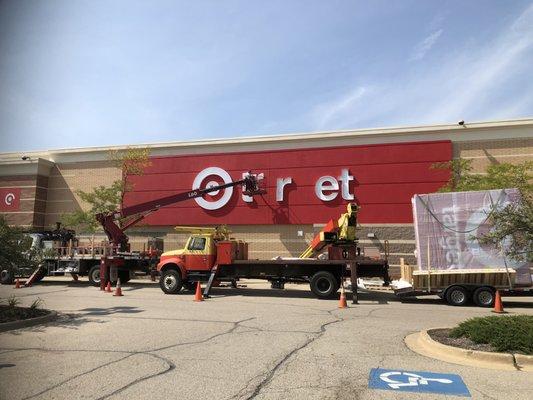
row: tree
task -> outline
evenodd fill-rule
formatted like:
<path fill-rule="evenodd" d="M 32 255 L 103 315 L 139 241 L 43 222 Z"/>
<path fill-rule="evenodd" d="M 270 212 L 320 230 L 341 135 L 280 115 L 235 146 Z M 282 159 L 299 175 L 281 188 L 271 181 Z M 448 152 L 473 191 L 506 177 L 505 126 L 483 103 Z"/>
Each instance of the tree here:
<path fill-rule="evenodd" d="M 446 185 L 439 189 L 439 192 L 489 190 L 495 189 L 516 188 L 520 191 L 521 199 L 518 204 L 509 204 L 503 208 L 492 210 L 489 219 L 493 227 L 489 233 L 476 238 L 481 243 L 491 245 L 503 251 L 510 258 L 519 261 L 533 261 L 533 161 L 529 161 L 519 164 L 499 163 L 491 164 L 483 174 L 472 174 L 472 160 L 457 159 L 446 163 L 433 164 L 433 168 L 450 170 L 450 178 Z"/>
<path fill-rule="evenodd" d="M 88 210 L 79 210 L 62 216 L 62 223 L 66 226 L 84 230 L 91 232 L 96 232 L 101 228 L 99 223 L 95 218 L 95 214 L 102 213 L 112 212 L 120 208 L 126 193 L 132 190 L 132 186 L 128 181 L 128 177 L 134 175 L 142 175 L 146 167 L 150 165 L 149 155 L 151 151 L 147 148 L 129 148 L 124 151 L 116 150 L 109 152 L 109 158 L 113 165 L 121 170 L 121 179 L 115 181 L 108 187 L 101 185 L 88 192 L 77 190 L 76 193 L 83 201 L 89 204 Z"/>
<path fill-rule="evenodd" d="M 448 162 L 432 164 L 432 169 L 446 169 L 450 170 L 450 178 L 446 185 L 439 189 L 439 192 L 448 192 L 486 190 L 509 188 L 518 188 L 522 194 L 533 192 L 533 160 L 519 164 L 501 163 L 495 163 L 488 166 L 485 173 L 472 173 L 472 160 L 458 159 Z"/>
<path fill-rule="evenodd" d="M 23 231 L 19 228 L 9 226 L 4 216 L 0 215 L 0 269 L 3 270 L 15 265 L 24 265 L 29 264 L 25 253 L 30 249 L 31 243 L 31 238 L 24 235 Z"/>
<path fill-rule="evenodd" d="M 493 227 L 489 233 L 477 238 L 481 243 L 488 244 L 505 251 L 505 254 L 512 259 L 519 261 L 524 261 L 533 262 L 533 195 L 522 193 L 521 204 L 510 204 L 502 209 L 494 211 L 490 217 Z"/>

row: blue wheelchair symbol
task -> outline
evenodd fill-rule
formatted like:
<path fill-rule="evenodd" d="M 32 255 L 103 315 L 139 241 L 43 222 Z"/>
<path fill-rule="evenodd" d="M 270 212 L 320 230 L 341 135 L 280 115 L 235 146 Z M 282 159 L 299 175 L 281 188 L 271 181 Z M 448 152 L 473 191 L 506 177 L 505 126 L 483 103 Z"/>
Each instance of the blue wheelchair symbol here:
<path fill-rule="evenodd" d="M 428 372 L 395 370 L 389 370 L 377 368 L 371 370 L 369 378 L 369 388 L 398 391 L 423 392 L 427 392 L 470 397 L 469 391 L 460 376 L 453 374 L 440 374 Z"/>

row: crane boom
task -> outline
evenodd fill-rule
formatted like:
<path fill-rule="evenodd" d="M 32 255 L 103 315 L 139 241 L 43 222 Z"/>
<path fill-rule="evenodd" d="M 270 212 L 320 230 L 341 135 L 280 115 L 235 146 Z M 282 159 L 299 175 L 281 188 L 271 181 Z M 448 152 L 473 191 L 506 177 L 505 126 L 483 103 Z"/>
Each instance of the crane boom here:
<path fill-rule="evenodd" d="M 113 212 L 96 214 L 96 218 L 102 226 L 110 242 L 114 245 L 118 247 L 120 251 L 129 251 L 129 239 L 124 231 L 140 221 L 150 214 L 165 206 L 190 199 L 201 197 L 209 193 L 235 186 L 242 185 L 244 194 L 251 196 L 264 193 L 264 190 L 260 189 L 260 183 L 263 179 L 263 174 L 253 174 L 249 171 L 242 179 L 216 186 L 212 186 L 202 189 L 194 189 L 189 191 L 168 196 L 127 207 Z M 132 216 L 136 216 L 121 227 L 116 222 L 120 220 Z"/>

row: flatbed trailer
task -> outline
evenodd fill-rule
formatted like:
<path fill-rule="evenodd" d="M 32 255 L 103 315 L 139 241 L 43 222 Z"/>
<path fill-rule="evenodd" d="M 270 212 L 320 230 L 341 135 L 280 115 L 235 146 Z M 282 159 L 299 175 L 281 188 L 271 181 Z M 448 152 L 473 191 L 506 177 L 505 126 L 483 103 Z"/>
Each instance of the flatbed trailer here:
<path fill-rule="evenodd" d="M 437 295 L 447 301 L 450 305 L 459 306 L 465 305 L 471 300 L 480 307 L 493 307 L 495 299 L 495 292 L 499 291 L 502 296 L 528 296 L 533 295 L 533 286 L 516 284 L 516 273 L 513 269 L 497 268 L 471 269 L 439 270 L 417 270 L 412 266 L 407 264 L 401 258 L 401 279 L 398 283 L 394 282 L 392 286 L 395 294 L 401 297 L 432 295 Z"/>
<path fill-rule="evenodd" d="M 331 260 L 309 259 L 250 260 L 236 260 L 231 264 L 218 266 L 216 274 L 218 278 L 228 280 L 244 278 L 251 279 L 264 279 L 271 282 L 274 288 L 283 288 L 285 282 L 309 282 L 311 291 L 319 298 L 330 298 L 336 294 L 344 279 L 358 277 L 374 277 L 378 276 L 386 280 L 388 276 L 388 265 L 382 261 L 367 259 L 360 257 L 355 259 Z M 357 285 L 352 285 L 353 295 L 357 297 Z M 210 285 L 204 291 L 204 295 L 209 295 Z"/>
<path fill-rule="evenodd" d="M 157 256 L 150 251 L 138 252 L 119 252 L 112 246 L 108 244 L 99 246 L 75 246 L 51 247 L 37 267 L 20 265 L 10 270 L 2 270 L 1 283 L 11 284 L 17 278 L 26 279 L 25 285 L 30 286 L 48 276 L 63 276 L 70 274 L 76 281 L 79 276 L 83 277 L 87 276 L 90 283 L 94 286 L 101 286 L 101 266 L 102 258 L 109 258 L 109 263 L 117 267 L 110 271 L 113 275 L 108 277 L 111 282 L 116 282 L 120 277 L 121 283 L 126 283 L 138 272 L 148 274 L 155 266 L 159 260 Z"/>

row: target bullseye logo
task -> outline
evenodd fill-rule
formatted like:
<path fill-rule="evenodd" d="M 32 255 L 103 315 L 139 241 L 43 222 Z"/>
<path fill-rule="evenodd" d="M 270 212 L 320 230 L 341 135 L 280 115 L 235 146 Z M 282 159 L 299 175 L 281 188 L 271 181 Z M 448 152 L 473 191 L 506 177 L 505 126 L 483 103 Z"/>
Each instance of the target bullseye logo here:
<path fill-rule="evenodd" d="M 8 206 L 12 206 L 15 199 L 16 198 L 14 193 L 7 193 L 4 199 L 5 204 Z"/>
<path fill-rule="evenodd" d="M 221 185 L 222 183 L 212 178 L 217 177 L 222 180 L 224 185 L 232 182 L 232 179 L 228 172 L 221 168 L 217 167 L 208 167 L 200 172 L 193 181 L 192 189 L 203 189 Z M 194 199 L 199 206 L 207 210 L 216 210 L 221 208 L 228 203 L 233 193 L 233 187 L 224 188 L 224 191 L 221 197 L 217 198 L 220 190 L 214 191 L 206 194 L 206 198 L 200 197 Z M 208 180 L 208 182 L 203 185 L 204 180 Z"/>

